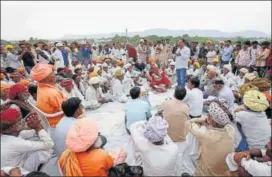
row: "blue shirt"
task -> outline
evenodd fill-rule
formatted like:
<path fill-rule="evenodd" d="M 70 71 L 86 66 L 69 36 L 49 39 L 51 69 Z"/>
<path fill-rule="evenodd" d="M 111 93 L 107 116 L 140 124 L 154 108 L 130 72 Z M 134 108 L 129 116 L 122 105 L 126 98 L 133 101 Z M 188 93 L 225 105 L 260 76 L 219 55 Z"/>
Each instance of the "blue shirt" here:
<path fill-rule="evenodd" d="M 229 47 L 224 47 L 222 55 L 222 60 L 225 61 L 229 61 L 230 60 L 232 55 L 233 49 L 230 45 Z"/>
<path fill-rule="evenodd" d="M 71 117 L 66 117 L 62 118 L 56 126 L 56 127 L 54 131 L 54 140 L 55 146 L 54 148 L 58 156 L 60 156 L 65 150 L 66 149 L 65 146 L 66 137 L 71 127 L 75 122 L 78 119 Z"/>
<path fill-rule="evenodd" d="M 64 49 L 63 51 L 62 49 L 62 54 L 64 61 L 65 66 L 68 66 L 69 65 L 68 56 L 68 51 Z"/>
<path fill-rule="evenodd" d="M 152 116 L 151 111 L 150 104 L 149 106 L 148 102 L 138 98 L 130 101 L 126 104 L 125 111 L 126 118 L 127 120 L 126 127 L 129 128 L 131 124 L 132 124 L 138 121 L 147 120 Z"/>

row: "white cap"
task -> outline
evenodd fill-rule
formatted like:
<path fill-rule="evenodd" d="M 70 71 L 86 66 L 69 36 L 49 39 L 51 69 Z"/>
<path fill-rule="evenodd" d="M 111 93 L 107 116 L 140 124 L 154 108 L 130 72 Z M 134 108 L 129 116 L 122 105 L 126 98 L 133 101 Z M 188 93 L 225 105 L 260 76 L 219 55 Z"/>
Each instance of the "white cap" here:
<path fill-rule="evenodd" d="M 100 81 L 101 80 L 97 77 L 93 77 L 89 80 L 89 84 L 93 85 L 94 84 L 98 84 Z"/>
<path fill-rule="evenodd" d="M 210 70 L 216 68 L 212 65 L 207 65 L 207 69 Z"/>
<path fill-rule="evenodd" d="M 234 154 L 236 153 L 231 153 L 229 154 L 228 154 L 225 160 L 228 167 L 231 172 L 237 171 L 238 169 L 238 165 L 234 160 Z"/>
<path fill-rule="evenodd" d="M 140 39 L 140 42 L 144 42 L 144 39 Z"/>
<path fill-rule="evenodd" d="M 241 68 L 239 71 L 245 74 L 249 72 L 248 69 L 244 68 Z"/>
<path fill-rule="evenodd" d="M 59 42 L 56 44 L 56 47 L 63 47 L 64 46 L 63 43 Z"/>
<path fill-rule="evenodd" d="M 102 64 L 102 67 L 108 67 L 108 64 L 106 62 Z"/>
<path fill-rule="evenodd" d="M 128 63 L 124 65 L 124 68 L 127 69 L 132 66 L 130 63 Z"/>
<path fill-rule="evenodd" d="M 175 62 L 173 61 L 169 63 L 171 64 L 169 65 L 175 66 Z"/>
<path fill-rule="evenodd" d="M 174 61 L 173 59 L 169 59 L 168 62 L 170 63 Z"/>

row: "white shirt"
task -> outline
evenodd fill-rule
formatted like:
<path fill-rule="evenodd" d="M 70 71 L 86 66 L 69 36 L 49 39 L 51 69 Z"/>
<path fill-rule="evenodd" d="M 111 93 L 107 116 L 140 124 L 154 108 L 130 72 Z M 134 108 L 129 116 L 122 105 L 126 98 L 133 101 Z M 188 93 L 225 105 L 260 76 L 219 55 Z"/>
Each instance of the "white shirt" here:
<path fill-rule="evenodd" d="M 7 67 L 10 67 L 15 69 L 21 66 L 21 64 L 19 60 L 18 61 L 18 56 L 8 51 L 7 54 L 6 61 L 7 63 Z"/>
<path fill-rule="evenodd" d="M 251 159 L 247 160 L 244 158 L 241 161 L 241 165 L 247 172 L 253 176 L 271 176 L 271 161 L 267 162 L 259 162 L 255 160 Z"/>
<path fill-rule="evenodd" d="M 181 53 L 180 54 L 182 55 L 180 56 L 178 56 L 176 55 L 176 69 L 179 69 L 183 68 L 188 69 L 188 60 L 190 57 L 190 49 L 188 47 L 184 46 L 182 49 L 180 48 L 177 49 L 176 54 Z"/>
<path fill-rule="evenodd" d="M 155 145 L 147 140 L 143 135 L 143 133 L 145 129 L 145 122 L 147 121 L 138 121 L 130 126 L 131 136 L 132 139 L 134 144 L 134 155 L 136 159 L 136 165 L 140 165 L 143 167 L 144 175 L 145 176 L 168 176 L 175 173 L 174 171 L 175 169 L 176 162 L 178 155 L 178 146 L 174 143 L 171 140 L 168 136 L 165 139 L 165 141 L 163 145 Z"/>
<path fill-rule="evenodd" d="M 38 132 L 38 135 L 40 140 L 39 141 L 35 141 L 27 140 L 28 139 L 35 136 L 37 131 L 33 130 L 25 130 L 21 131 L 18 137 L 7 135 L 1 135 L 1 170 L 3 166 L 4 167 L 23 167 L 25 161 L 29 153 L 37 151 L 51 151 L 53 146 L 54 146 L 54 143 L 49 134 L 43 129 Z"/>
<path fill-rule="evenodd" d="M 219 91 L 218 96 L 218 98 L 223 98 L 227 100 L 231 105 L 232 107 L 234 104 L 235 99 L 232 91 L 229 87 L 225 86 Z"/>
<path fill-rule="evenodd" d="M 191 89 L 193 90 L 186 89 L 187 93 L 185 98 L 184 101 L 187 105 L 188 104 L 190 109 L 189 112 L 190 115 L 196 117 L 196 116 L 200 116 L 202 115 L 204 99 L 203 98 L 203 93 L 200 89 L 196 88 Z"/>
<path fill-rule="evenodd" d="M 112 87 L 112 90 L 114 99 L 122 103 L 124 103 L 128 101 L 128 99 L 125 94 L 124 91 L 124 87 L 121 82 L 120 80 L 116 79 L 114 79 Z"/>
<path fill-rule="evenodd" d="M 242 129 L 246 137 L 249 147 L 250 148 L 258 148 L 263 149 L 268 142 L 271 135 L 271 128 L 269 122 L 270 121 L 266 116 L 265 112 L 242 111 L 241 111 L 234 114 L 235 121 L 240 123 L 242 127 Z"/>
<path fill-rule="evenodd" d="M 226 86 L 232 88 L 230 89 L 235 90 L 236 86 L 235 77 L 234 75 L 230 70 L 226 75 L 222 74 L 221 77 L 223 80 Z"/>
<path fill-rule="evenodd" d="M 64 68 L 65 67 L 64 62 L 63 56 L 61 51 L 58 49 L 56 49 L 54 53 L 53 52 L 52 56 L 55 60 L 55 64 L 56 70 L 59 68 Z"/>

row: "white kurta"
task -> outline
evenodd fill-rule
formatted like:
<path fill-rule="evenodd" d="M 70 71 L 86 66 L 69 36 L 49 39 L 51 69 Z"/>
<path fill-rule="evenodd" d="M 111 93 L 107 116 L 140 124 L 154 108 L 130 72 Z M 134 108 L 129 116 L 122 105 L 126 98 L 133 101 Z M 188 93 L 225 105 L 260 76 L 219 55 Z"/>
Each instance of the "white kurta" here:
<path fill-rule="evenodd" d="M 244 158 L 241 161 L 241 165 L 247 172 L 253 176 L 271 176 L 271 161 L 267 162 L 259 162 L 255 160 L 251 159 L 247 160 L 248 159 Z"/>
<path fill-rule="evenodd" d="M 170 68 L 166 69 L 166 72 L 172 84 L 175 84 L 177 82 L 176 73 L 176 69 L 172 70 L 173 69 Z"/>
<path fill-rule="evenodd" d="M 134 154 L 136 161 L 136 165 L 140 165 L 143 167 L 144 175 L 145 176 L 166 176 L 175 175 L 175 170 L 176 162 L 178 154 L 178 146 L 174 143 L 171 140 L 168 136 L 165 138 L 164 143 L 163 145 L 155 145 L 147 140 L 143 135 L 143 133 L 145 129 L 145 125 L 146 121 L 140 121 L 135 123 L 130 126 L 131 136 L 133 141 L 134 147 Z"/>
<path fill-rule="evenodd" d="M 124 87 L 120 80 L 116 79 L 114 79 L 112 87 L 112 91 L 114 100 L 115 100 L 122 103 L 126 103 L 128 101 L 128 97 L 127 99 L 125 92 L 124 94 Z"/>
<path fill-rule="evenodd" d="M 135 85 L 133 80 L 132 77 L 131 73 L 128 71 L 127 71 L 124 77 L 123 83 L 124 87 L 124 92 L 126 95 L 130 95 L 130 91 Z"/>
<path fill-rule="evenodd" d="M 59 68 L 64 68 L 65 67 L 64 62 L 63 56 L 61 51 L 58 49 L 56 49 L 54 53 L 53 52 L 52 56 L 55 60 L 55 70 L 57 70 Z"/>
<path fill-rule="evenodd" d="M 235 77 L 233 73 L 229 71 L 226 75 L 222 74 L 221 77 L 223 80 L 225 85 L 233 90 L 237 89 L 236 88 L 236 86 Z"/>
<path fill-rule="evenodd" d="M 35 130 L 25 130 L 20 133 L 18 137 L 7 135 L 1 135 L 1 169 L 4 167 L 20 167 L 28 171 L 36 171 L 39 165 L 46 162 L 51 158 L 51 154 L 54 143 L 49 134 L 42 128 L 37 134 Z M 39 139 L 38 141 L 27 140 L 31 138 L 38 135 Z"/>

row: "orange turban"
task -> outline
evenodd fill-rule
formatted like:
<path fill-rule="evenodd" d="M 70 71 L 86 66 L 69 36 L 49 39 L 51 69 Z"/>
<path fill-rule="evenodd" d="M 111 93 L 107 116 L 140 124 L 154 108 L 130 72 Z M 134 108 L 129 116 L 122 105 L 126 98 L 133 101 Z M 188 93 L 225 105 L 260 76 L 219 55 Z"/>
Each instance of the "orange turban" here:
<path fill-rule="evenodd" d="M 10 88 L 10 85 L 9 84 L 1 83 L 0 86 L 0 90 L 2 91 Z"/>
<path fill-rule="evenodd" d="M 33 67 L 30 74 L 31 78 L 32 79 L 38 82 L 42 81 L 44 79 L 50 75 L 53 71 L 53 66 L 45 63 L 38 63 L 37 65 Z"/>
<path fill-rule="evenodd" d="M 149 63 L 155 63 L 156 61 L 156 59 L 154 58 L 149 58 L 148 62 L 149 60 Z"/>
<path fill-rule="evenodd" d="M 212 41 L 210 40 L 206 40 L 206 44 L 212 44 Z"/>
<path fill-rule="evenodd" d="M 89 79 L 93 77 L 97 77 L 98 75 L 98 73 L 94 71 L 95 72 L 90 73 L 89 78 Z"/>
<path fill-rule="evenodd" d="M 1 80 L 5 79 L 5 75 L 2 73 L 0 73 L 0 78 Z"/>
<path fill-rule="evenodd" d="M 18 83 L 20 83 L 26 86 L 27 88 L 30 84 L 30 81 L 25 79 L 22 80 Z"/>
<path fill-rule="evenodd" d="M 18 69 L 17 67 L 17 71 L 21 73 L 21 72 L 25 72 L 25 69 L 23 67 L 19 67 Z"/>
<path fill-rule="evenodd" d="M 118 60 L 117 65 L 119 66 L 124 64 L 123 60 Z"/>

